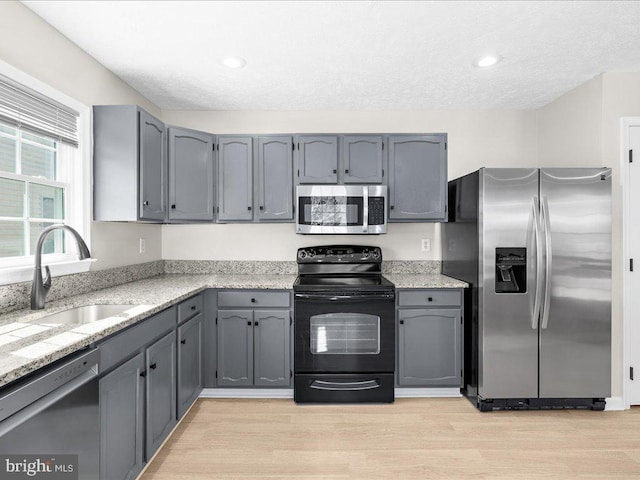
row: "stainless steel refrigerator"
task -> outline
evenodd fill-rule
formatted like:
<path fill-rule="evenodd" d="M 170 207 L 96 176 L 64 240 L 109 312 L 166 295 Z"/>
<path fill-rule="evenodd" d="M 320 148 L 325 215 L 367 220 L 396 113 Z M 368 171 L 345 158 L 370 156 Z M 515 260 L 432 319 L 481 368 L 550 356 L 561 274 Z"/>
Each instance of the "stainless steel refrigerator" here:
<path fill-rule="evenodd" d="M 468 282 L 471 286 L 466 292 L 464 326 L 464 393 L 482 410 L 517 408 L 579 408 L 604 409 L 606 397 L 610 396 L 611 374 L 611 170 L 587 168 L 484 168 L 448 183 L 449 219 L 442 226 L 443 273 Z"/>

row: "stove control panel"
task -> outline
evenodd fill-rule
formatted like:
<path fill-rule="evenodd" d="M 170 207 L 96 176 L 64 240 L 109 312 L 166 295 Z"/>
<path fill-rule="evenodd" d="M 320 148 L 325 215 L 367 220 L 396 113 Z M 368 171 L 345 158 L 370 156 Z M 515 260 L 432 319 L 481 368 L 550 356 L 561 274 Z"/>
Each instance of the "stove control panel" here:
<path fill-rule="evenodd" d="M 382 259 L 382 253 L 380 247 L 364 246 L 318 246 L 314 247 L 299 248 L 297 252 L 297 263 L 381 263 Z"/>

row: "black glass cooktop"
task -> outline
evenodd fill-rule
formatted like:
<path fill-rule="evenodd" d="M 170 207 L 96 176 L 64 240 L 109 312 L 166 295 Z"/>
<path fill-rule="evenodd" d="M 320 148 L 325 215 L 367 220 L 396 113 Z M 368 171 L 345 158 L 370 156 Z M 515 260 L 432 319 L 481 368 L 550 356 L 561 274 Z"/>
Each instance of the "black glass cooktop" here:
<path fill-rule="evenodd" d="M 344 288 L 350 290 L 389 290 L 394 288 L 393 284 L 381 275 L 359 275 L 355 276 L 341 275 L 326 276 L 322 275 L 304 275 L 297 278 L 294 284 L 294 291 L 310 290 L 315 291 L 332 290 Z"/>

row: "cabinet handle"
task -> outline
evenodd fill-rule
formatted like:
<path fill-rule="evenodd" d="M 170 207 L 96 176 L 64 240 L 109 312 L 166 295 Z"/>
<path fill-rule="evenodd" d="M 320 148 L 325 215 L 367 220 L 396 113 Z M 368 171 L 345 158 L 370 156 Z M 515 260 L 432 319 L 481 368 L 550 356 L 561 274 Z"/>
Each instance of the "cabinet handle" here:
<path fill-rule="evenodd" d="M 150 369 L 155 370 L 157 368 L 157 364 L 155 362 L 149 366 Z"/>
<path fill-rule="evenodd" d="M 259 326 L 259 322 L 257 321 L 255 321 L 254 324 L 255 326 Z"/>
<path fill-rule="evenodd" d="M 249 206 L 247 207 L 248 211 L 251 211 L 252 210 L 251 206 Z"/>
<path fill-rule="evenodd" d="M 172 204 L 171 207 L 171 209 L 176 209 L 176 204 Z"/>
<path fill-rule="evenodd" d="M 345 174 L 349 174 L 349 169 L 345 169 L 345 173 L 344 171 Z"/>
<path fill-rule="evenodd" d="M 180 339 L 180 344 L 182 344 L 182 345 L 186 344 L 186 339 L 182 339 L 181 341 Z"/>
<path fill-rule="evenodd" d="M 147 372 L 143 370 L 143 371 L 140 372 L 140 377 L 145 378 L 147 376 Z"/>
<path fill-rule="evenodd" d="M 428 301 L 431 302 L 433 301 L 433 298 L 432 297 L 428 297 Z"/>
<path fill-rule="evenodd" d="M 144 201 L 143 204 L 143 206 L 148 206 L 149 204 L 149 202 L 148 201 Z"/>
<path fill-rule="evenodd" d="M 256 299 L 255 298 L 251 298 L 251 303 L 256 303 Z"/>
<path fill-rule="evenodd" d="M 192 310 L 196 310 L 196 305 L 193 305 L 189 308 Z"/>
<path fill-rule="evenodd" d="M 333 174 L 336 174 L 338 172 L 336 171 L 338 170 L 334 169 L 332 170 Z"/>
<path fill-rule="evenodd" d="M 394 210 L 394 206 L 392 204 L 390 207 L 390 210 Z"/>
<path fill-rule="evenodd" d="M 252 322 L 250 321 L 249 321 L 246 323 L 250 326 L 252 326 Z"/>
<path fill-rule="evenodd" d="M 399 324 L 402 325 L 404 324 L 404 320 L 399 320 Z"/>
<path fill-rule="evenodd" d="M 262 212 L 264 210 L 264 206 L 259 206 L 259 208 Z"/>

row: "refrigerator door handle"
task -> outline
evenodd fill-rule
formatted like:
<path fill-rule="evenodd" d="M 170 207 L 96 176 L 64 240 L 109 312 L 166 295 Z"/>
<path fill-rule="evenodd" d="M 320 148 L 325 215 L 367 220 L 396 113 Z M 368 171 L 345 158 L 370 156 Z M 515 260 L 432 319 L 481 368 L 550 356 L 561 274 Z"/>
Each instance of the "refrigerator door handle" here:
<path fill-rule="evenodd" d="M 551 271 L 552 261 L 551 228 L 550 223 L 548 202 L 547 197 L 541 197 L 541 209 L 542 223 L 544 228 L 545 244 L 545 274 L 544 297 L 542 316 L 541 328 L 546 329 L 548 325 L 549 317 L 550 298 L 551 290 Z"/>
<path fill-rule="evenodd" d="M 538 197 L 534 197 L 532 204 L 536 249 L 536 281 L 533 312 L 532 315 L 532 329 L 537 329 L 541 308 L 543 281 L 543 254 L 541 241 L 542 239 L 542 235 L 541 231 L 543 227 L 541 222 L 538 203 Z"/>

